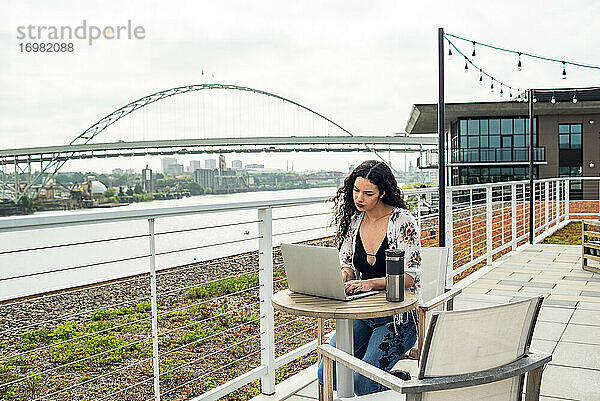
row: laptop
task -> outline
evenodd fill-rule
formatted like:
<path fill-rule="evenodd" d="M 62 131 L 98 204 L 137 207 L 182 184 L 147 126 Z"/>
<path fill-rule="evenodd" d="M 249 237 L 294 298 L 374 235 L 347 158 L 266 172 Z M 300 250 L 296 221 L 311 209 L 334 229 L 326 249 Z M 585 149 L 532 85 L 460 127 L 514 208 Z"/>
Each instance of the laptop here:
<path fill-rule="evenodd" d="M 346 294 L 342 277 L 337 248 L 282 243 L 281 248 L 289 289 L 294 292 L 327 298 L 347 301 L 379 293 L 374 291 Z"/>

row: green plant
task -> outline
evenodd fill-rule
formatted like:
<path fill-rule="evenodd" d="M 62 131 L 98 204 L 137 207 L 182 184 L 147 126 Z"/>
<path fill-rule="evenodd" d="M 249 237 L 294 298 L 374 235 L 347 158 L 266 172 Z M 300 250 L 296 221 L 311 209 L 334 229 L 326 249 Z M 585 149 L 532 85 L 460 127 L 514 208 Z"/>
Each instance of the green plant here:
<path fill-rule="evenodd" d="M 107 365 L 116 364 L 121 362 L 129 356 L 133 351 L 138 349 L 138 344 L 127 345 L 131 342 L 123 338 L 119 338 L 112 334 L 100 334 L 82 338 L 78 340 L 62 344 L 51 349 L 49 353 L 52 362 L 60 364 L 64 364 L 81 361 L 68 367 L 76 370 L 86 370 L 91 368 L 94 364 Z M 83 361 L 80 360 L 97 355 L 98 356 Z"/>
<path fill-rule="evenodd" d="M 255 274 L 244 275 L 228 278 L 204 284 L 188 289 L 185 294 L 186 298 L 194 299 L 201 298 L 207 298 L 213 296 L 223 295 L 237 292 L 257 286 L 259 281 L 258 275 L 254 273 Z"/>

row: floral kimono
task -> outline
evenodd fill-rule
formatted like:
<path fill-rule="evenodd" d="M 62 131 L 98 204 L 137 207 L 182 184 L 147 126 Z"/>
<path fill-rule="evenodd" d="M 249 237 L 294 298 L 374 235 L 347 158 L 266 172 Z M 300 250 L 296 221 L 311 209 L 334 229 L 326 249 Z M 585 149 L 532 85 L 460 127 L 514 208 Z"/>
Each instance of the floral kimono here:
<path fill-rule="evenodd" d="M 414 280 L 414 286 L 408 289 L 412 292 L 416 294 L 420 304 L 422 301 L 420 277 L 421 279 L 421 258 L 420 231 L 414 218 L 408 210 L 396 207 L 392 211 L 388 221 L 387 232 L 387 239 L 390 249 L 397 249 L 405 251 L 404 268 L 405 273 L 408 273 Z M 364 216 L 364 212 L 360 212 L 353 217 L 347 234 L 343 241 L 339 252 L 340 262 L 342 267 L 349 267 L 353 269 L 356 279 L 361 279 L 361 273 L 353 266 L 353 257 L 358 230 Z"/>

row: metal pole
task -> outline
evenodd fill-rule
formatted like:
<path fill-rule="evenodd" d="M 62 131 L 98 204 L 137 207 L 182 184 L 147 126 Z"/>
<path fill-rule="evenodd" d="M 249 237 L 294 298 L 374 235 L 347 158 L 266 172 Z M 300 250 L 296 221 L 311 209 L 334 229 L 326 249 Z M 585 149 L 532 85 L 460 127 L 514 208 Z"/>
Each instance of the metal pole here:
<path fill-rule="evenodd" d="M 529 110 L 529 131 L 530 135 L 529 154 L 529 171 L 530 193 L 530 208 L 529 212 L 530 220 L 529 222 L 530 234 L 529 236 L 530 244 L 534 243 L 535 234 L 534 229 L 534 209 L 535 193 L 533 173 L 534 163 L 534 107 L 533 98 L 535 95 L 534 91 L 531 88 L 528 92 Z"/>
<path fill-rule="evenodd" d="M 445 157 L 445 114 L 444 91 L 444 28 L 438 28 L 438 44 L 439 80 L 438 95 L 439 93 L 438 104 L 438 169 L 439 191 L 439 202 L 438 209 L 439 215 L 438 219 L 439 223 L 439 247 L 446 247 L 445 222 L 446 224 L 445 215 L 446 206 L 445 197 L 446 186 Z"/>
<path fill-rule="evenodd" d="M 152 327 L 153 357 L 154 401 L 160 401 L 160 380 L 159 357 L 158 327 L 157 294 L 156 267 L 155 235 L 154 228 L 155 218 L 148 219 L 149 228 L 150 262 L 151 306 L 152 315 L 151 320 Z"/>

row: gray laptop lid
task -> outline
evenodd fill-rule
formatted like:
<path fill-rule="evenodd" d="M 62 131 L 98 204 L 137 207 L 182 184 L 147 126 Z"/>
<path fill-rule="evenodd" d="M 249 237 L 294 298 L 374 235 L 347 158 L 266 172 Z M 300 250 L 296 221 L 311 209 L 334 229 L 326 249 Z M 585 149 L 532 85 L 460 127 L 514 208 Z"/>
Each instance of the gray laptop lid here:
<path fill-rule="evenodd" d="M 304 245 L 288 244 L 282 243 L 281 248 L 289 289 L 294 292 L 341 300 L 346 300 L 346 296 L 341 274 L 338 252 L 336 248 Z"/>

